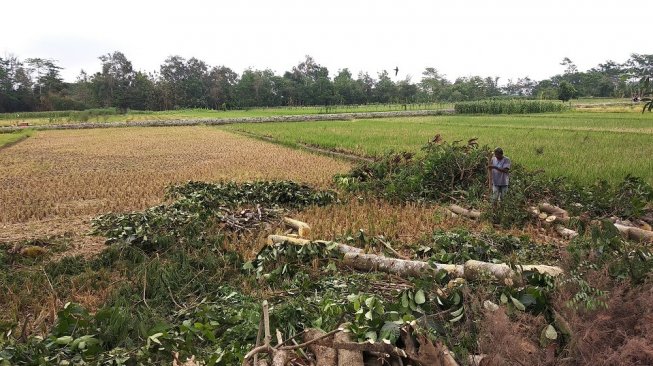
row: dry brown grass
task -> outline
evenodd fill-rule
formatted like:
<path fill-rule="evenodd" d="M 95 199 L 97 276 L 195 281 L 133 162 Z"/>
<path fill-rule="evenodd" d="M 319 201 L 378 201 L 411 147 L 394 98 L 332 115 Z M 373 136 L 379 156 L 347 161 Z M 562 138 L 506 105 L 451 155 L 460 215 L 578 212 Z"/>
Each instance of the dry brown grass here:
<path fill-rule="evenodd" d="M 653 365 L 653 309 L 650 305 L 653 301 L 653 284 L 649 283 L 634 288 L 627 284 L 614 285 L 610 286 L 611 290 L 607 302 L 608 308 L 594 311 L 572 311 L 568 309 L 563 309 L 566 317 L 571 325 L 574 336 L 571 343 L 571 355 L 578 364 L 593 365 Z M 565 294 L 568 298 L 573 294 Z"/>
<path fill-rule="evenodd" d="M 350 167 L 347 163 L 231 134 L 217 129 L 205 127 L 172 127 L 168 128 L 129 128 L 40 132 L 22 143 L 0 151 L 0 164 L 3 168 L 0 181 L 0 223 L 11 223 L 99 214 L 109 211 L 139 210 L 161 203 L 166 186 L 189 180 L 215 181 L 220 180 L 289 179 L 321 186 L 327 185 L 335 173 L 346 171 Z"/>
<path fill-rule="evenodd" d="M 488 230 L 506 234 L 521 235 L 529 235 L 534 240 L 541 243 L 552 244 L 559 241 L 546 234 L 552 233 L 529 226 L 519 229 L 513 229 L 507 230 L 495 227 L 486 222 L 478 222 L 462 218 L 452 218 L 446 215 L 440 206 L 433 204 L 411 203 L 398 204 L 379 199 L 351 196 L 342 198 L 344 203 L 318 207 L 311 207 L 290 215 L 294 218 L 308 223 L 311 227 L 310 239 L 319 240 L 333 240 L 352 234 L 357 234 L 361 228 L 365 231 L 365 235 L 370 236 L 382 235 L 396 244 L 394 249 L 402 251 L 411 256 L 415 248 L 412 244 L 439 229 L 444 230 L 465 229 L 477 232 Z M 244 242 L 243 247 L 235 248 L 243 253 L 251 255 L 265 244 L 264 235 Z M 276 229 L 277 233 L 282 233 L 283 229 Z"/>

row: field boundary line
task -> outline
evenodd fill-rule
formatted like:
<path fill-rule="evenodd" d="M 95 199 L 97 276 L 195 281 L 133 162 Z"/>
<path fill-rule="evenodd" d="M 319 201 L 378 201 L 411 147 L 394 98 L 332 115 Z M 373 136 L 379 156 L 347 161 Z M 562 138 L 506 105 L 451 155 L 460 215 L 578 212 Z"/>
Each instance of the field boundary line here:
<path fill-rule="evenodd" d="M 242 130 L 235 129 L 226 131 L 240 135 L 279 145 L 292 148 L 300 149 L 319 154 L 355 162 L 374 162 L 374 159 L 352 153 L 331 150 L 326 148 L 322 148 L 299 142 L 290 143 L 282 141 L 270 136 L 258 134 Z"/>
<path fill-rule="evenodd" d="M 451 115 L 456 112 L 452 109 L 444 109 L 442 110 L 391 111 L 389 112 L 360 112 L 327 114 L 290 115 L 280 116 L 258 117 L 214 118 L 188 119 L 156 120 L 133 122 L 110 122 L 112 123 L 86 122 L 52 125 L 35 125 L 26 127 L 10 126 L 0 127 L 0 132 L 12 132 L 19 131 L 29 128 L 35 130 L 54 130 L 77 129 L 111 128 L 120 127 L 166 127 L 170 126 L 221 125 L 244 123 L 300 122 L 321 121 L 336 121 L 358 119 L 389 118 L 398 117 L 425 116 Z"/>

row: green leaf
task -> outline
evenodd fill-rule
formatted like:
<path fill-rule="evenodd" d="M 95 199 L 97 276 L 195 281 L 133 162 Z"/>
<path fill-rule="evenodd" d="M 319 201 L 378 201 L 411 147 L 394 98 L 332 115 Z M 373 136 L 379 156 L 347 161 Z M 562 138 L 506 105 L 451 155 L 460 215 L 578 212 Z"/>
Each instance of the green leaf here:
<path fill-rule="evenodd" d="M 365 338 L 371 343 L 375 343 L 378 338 L 377 335 L 378 334 L 374 331 L 369 331 L 365 333 Z"/>
<path fill-rule="evenodd" d="M 506 295 L 502 293 L 500 297 L 500 300 L 502 304 L 506 304 L 508 303 L 508 299 Z"/>
<path fill-rule="evenodd" d="M 512 302 L 517 309 L 521 311 L 525 311 L 525 306 L 517 299 L 511 296 L 510 298 Z"/>
<path fill-rule="evenodd" d="M 401 303 L 402 307 L 407 308 L 409 306 L 408 297 L 406 292 L 403 292 L 401 298 Z"/>
<path fill-rule="evenodd" d="M 415 303 L 418 304 L 423 304 L 426 302 L 425 295 L 423 291 L 423 290 L 420 289 L 416 292 L 415 297 Z"/>
<path fill-rule="evenodd" d="M 57 338 L 55 341 L 56 344 L 61 345 L 66 345 L 70 344 L 73 340 L 73 337 L 71 336 L 64 336 Z"/>
<path fill-rule="evenodd" d="M 545 337 L 551 340 L 556 340 L 558 335 L 556 330 L 555 329 L 552 325 L 548 325 L 545 330 Z"/>

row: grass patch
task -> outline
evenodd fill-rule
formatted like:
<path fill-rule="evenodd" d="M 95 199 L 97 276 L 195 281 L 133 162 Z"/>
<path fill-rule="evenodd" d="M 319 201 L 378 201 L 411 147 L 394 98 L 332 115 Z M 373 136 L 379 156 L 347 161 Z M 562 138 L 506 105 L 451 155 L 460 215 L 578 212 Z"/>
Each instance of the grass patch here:
<path fill-rule="evenodd" d="M 27 129 L 18 132 L 8 133 L 0 133 L 0 148 L 6 145 L 9 145 L 17 142 L 29 137 L 33 135 L 34 131 Z"/>

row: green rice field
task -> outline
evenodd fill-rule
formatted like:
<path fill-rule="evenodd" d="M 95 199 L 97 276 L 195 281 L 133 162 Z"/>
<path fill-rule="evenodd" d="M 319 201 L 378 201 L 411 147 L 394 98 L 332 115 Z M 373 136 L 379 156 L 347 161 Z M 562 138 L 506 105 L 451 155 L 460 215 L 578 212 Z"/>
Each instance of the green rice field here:
<path fill-rule="evenodd" d="M 11 133 L 0 133 L 0 147 L 7 145 L 28 137 L 33 133 L 31 130 L 23 130 L 23 131 Z"/>
<path fill-rule="evenodd" d="M 375 156 L 392 151 L 417 151 L 435 135 L 439 134 L 447 141 L 466 140 L 478 137 L 480 145 L 501 146 L 511 159 L 531 169 L 543 169 L 545 173 L 554 176 L 564 175 L 585 183 L 590 183 L 603 179 L 612 182 L 620 181 L 628 174 L 639 176 L 653 184 L 653 113 L 613 113 L 569 112 L 557 114 L 515 115 L 491 115 L 469 116 L 462 115 L 377 119 L 345 121 L 243 124 L 220 127 L 229 130 L 241 131 L 274 138 L 283 144 L 294 145 L 300 143 L 347 151 L 358 155 Z"/>

